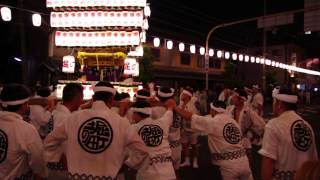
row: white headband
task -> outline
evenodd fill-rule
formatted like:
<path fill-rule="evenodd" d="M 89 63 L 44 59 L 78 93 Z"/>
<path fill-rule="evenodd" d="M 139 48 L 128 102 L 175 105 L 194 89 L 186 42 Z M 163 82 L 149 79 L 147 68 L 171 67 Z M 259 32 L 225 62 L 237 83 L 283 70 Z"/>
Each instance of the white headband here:
<path fill-rule="evenodd" d="M 171 92 L 172 93 L 165 93 L 160 91 L 160 88 L 158 91 L 158 95 L 161 97 L 167 98 L 168 97 L 172 97 L 174 94 L 174 89 L 170 88 Z"/>
<path fill-rule="evenodd" d="M 189 91 L 185 90 L 184 90 L 180 93 L 182 94 L 180 95 L 185 94 L 191 97 L 193 96 Z"/>
<path fill-rule="evenodd" d="M 151 97 L 140 95 L 139 96 L 137 93 L 136 98 L 145 99 L 149 99 Z"/>
<path fill-rule="evenodd" d="M 211 109 L 212 109 L 218 112 L 219 113 L 225 113 L 226 111 L 226 109 L 220 107 L 216 107 L 212 104 L 214 103 L 210 103 L 210 105 Z"/>
<path fill-rule="evenodd" d="M 94 92 L 108 92 L 113 94 L 114 96 L 116 93 L 116 89 L 110 87 L 102 86 L 95 86 L 93 89 Z"/>
<path fill-rule="evenodd" d="M 132 108 L 130 109 L 134 112 L 137 112 L 149 115 L 153 114 L 152 113 L 152 108 L 148 108 L 150 107 L 146 108 Z"/>
<path fill-rule="evenodd" d="M 11 106 L 20 105 L 25 103 L 29 101 L 29 97 L 21 100 L 9 101 L 0 101 L 0 103 L 1 103 L 3 107 Z"/>
<path fill-rule="evenodd" d="M 275 94 L 274 97 L 275 98 L 281 101 L 289 103 L 297 103 L 298 99 L 299 98 L 295 95 L 279 94 Z"/>

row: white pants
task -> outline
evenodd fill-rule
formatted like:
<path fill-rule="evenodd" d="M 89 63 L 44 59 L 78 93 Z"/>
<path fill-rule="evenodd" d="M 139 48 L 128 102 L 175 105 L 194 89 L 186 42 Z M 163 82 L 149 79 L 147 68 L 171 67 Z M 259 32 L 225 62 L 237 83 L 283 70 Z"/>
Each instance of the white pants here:
<path fill-rule="evenodd" d="M 224 160 L 224 162 L 219 165 L 220 167 L 221 174 L 223 178 L 223 180 L 253 180 L 253 178 L 251 170 L 249 164 L 248 158 L 246 156 L 241 158 L 232 160 Z"/>

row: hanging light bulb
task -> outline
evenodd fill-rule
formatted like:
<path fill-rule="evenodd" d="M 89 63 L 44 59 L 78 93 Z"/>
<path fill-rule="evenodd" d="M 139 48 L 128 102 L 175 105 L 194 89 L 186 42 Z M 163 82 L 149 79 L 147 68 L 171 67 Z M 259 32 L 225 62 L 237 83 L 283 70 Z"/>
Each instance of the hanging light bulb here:
<path fill-rule="evenodd" d="M 217 53 L 217 57 L 220 58 L 222 57 L 222 51 L 218 50 Z"/>
<path fill-rule="evenodd" d="M 159 47 L 160 45 L 160 39 L 157 37 L 153 39 L 154 48 L 155 47 Z"/>
<path fill-rule="evenodd" d="M 39 27 L 40 25 L 41 27 L 41 15 L 39 14 L 33 14 L 32 17 L 33 26 Z"/>
<path fill-rule="evenodd" d="M 214 54 L 214 50 L 213 49 L 209 49 L 209 55 L 211 58 Z"/>
<path fill-rule="evenodd" d="M 145 6 L 144 10 L 144 14 L 146 17 L 150 17 L 151 13 L 151 11 L 150 6 L 146 5 L 148 6 Z"/>
<path fill-rule="evenodd" d="M 173 42 L 171 40 L 167 41 L 167 45 L 166 43 L 168 49 L 170 49 L 170 51 L 173 47 Z"/>
<path fill-rule="evenodd" d="M 190 51 L 193 55 L 194 54 L 196 50 L 195 45 L 191 45 L 190 47 Z"/>
<path fill-rule="evenodd" d="M 11 9 L 7 7 L 2 7 L 0 11 L 1 11 L 1 16 L 3 21 L 11 21 L 12 17 L 11 13 Z"/>
<path fill-rule="evenodd" d="M 205 53 L 205 49 L 206 48 L 202 47 L 200 49 L 200 55 L 204 55 Z"/>
<path fill-rule="evenodd" d="M 184 43 L 179 43 L 179 51 L 182 52 L 184 51 L 185 47 Z"/>
<path fill-rule="evenodd" d="M 242 54 L 240 54 L 239 57 L 239 61 L 243 61 L 243 57 L 244 58 Z"/>

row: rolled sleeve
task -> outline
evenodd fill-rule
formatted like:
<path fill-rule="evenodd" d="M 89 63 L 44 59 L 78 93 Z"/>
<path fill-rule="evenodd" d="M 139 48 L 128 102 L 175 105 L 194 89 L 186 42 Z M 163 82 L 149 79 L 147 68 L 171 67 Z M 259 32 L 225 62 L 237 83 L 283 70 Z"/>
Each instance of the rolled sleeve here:
<path fill-rule="evenodd" d="M 206 117 L 205 117 L 197 115 L 193 114 L 195 115 L 192 115 L 191 122 L 191 129 L 202 132 L 207 133 L 211 133 L 209 132 L 210 130 L 208 120 L 210 120 Z"/>

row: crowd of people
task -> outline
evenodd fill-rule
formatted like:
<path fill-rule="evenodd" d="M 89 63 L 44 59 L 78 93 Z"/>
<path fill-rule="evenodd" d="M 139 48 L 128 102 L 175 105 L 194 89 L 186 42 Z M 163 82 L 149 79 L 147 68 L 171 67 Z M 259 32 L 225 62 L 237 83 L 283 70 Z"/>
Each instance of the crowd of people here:
<path fill-rule="evenodd" d="M 204 96 L 200 92 L 196 92 L 190 87 L 184 87 L 178 90 L 169 87 L 159 86 L 154 90 L 145 88 L 138 91 L 132 103 L 128 94 L 119 94 L 113 86 L 108 81 L 101 81 L 93 87 L 94 94 L 91 101 L 83 101 L 83 88 L 80 84 L 74 83 L 67 84 L 63 90 L 62 100 L 57 100 L 51 93 L 50 89 L 46 87 L 38 88 L 34 94 L 26 86 L 19 84 L 5 84 L 0 95 L 0 179 L 7 180 L 20 179 L 38 179 L 61 180 L 67 179 L 84 180 L 135 180 L 169 180 L 182 179 L 178 170 L 185 167 L 201 168 L 199 161 L 199 138 L 206 138 L 210 154 L 208 158 L 213 165 L 219 168 L 222 179 L 226 180 L 277 179 L 299 180 L 307 177 L 312 180 L 320 179 L 319 170 L 320 166 L 317 153 L 314 133 L 310 125 L 296 113 L 298 98 L 293 92 L 286 88 L 276 88 L 273 93 L 273 110 L 276 117 L 269 120 L 263 119 L 264 99 L 258 84 L 251 87 L 223 89 L 217 98 L 211 98 Z M 254 154 L 258 154 L 262 161 L 258 163 L 254 158 Z"/>

